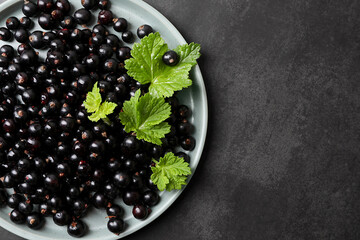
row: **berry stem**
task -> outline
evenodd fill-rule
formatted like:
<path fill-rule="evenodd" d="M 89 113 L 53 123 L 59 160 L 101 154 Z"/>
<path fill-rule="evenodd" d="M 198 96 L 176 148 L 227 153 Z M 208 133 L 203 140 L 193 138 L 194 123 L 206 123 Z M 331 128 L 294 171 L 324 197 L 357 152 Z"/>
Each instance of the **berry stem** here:
<path fill-rule="evenodd" d="M 107 117 L 101 119 L 106 123 L 106 124 L 110 126 L 112 124 L 111 120 Z"/>

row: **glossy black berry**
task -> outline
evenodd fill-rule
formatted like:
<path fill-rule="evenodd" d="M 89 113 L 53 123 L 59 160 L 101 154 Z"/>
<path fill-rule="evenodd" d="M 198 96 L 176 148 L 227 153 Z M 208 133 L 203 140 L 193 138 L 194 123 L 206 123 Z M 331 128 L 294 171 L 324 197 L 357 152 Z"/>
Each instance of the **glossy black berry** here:
<path fill-rule="evenodd" d="M 121 61 L 125 61 L 125 60 L 130 58 L 131 56 L 131 49 L 128 47 L 121 47 L 121 49 L 120 47 L 116 53 L 116 55 L 117 59 Z"/>
<path fill-rule="evenodd" d="M 113 29 L 118 32 L 122 32 L 126 31 L 128 27 L 128 23 L 126 19 L 122 18 L 116 18 L 112 21 L 114 22 Z"/>
<path fill-rule="evenodd" d="M 74 119 L 75 118 L 65 117 L 67 118 L 62 118 L 60 121 L 59 125 L 62 130 L 67 132 L 71 132 L 74 128 L 76 123 Z"/>
<path fill-rule="evenodd" d="M 41 27 L 46 30 L 49 30 L 53 28 L 55 24 L 55 20 L 52 18 L 51 14 L 46 13 L 42 13 L 42 15 L 41 13 L 38 19 L 38 22 Z"/>
<path fill-rule="evenodd" d="M 106 212 L 109 217 L 121 219 L 124 213 L 124 212 L 123 208 L 118 205 L 114 204 L 110 205 L 112 206 L 106 208 Z"/>
<path fill-rule="evenodd" d="M 48 189 L 52 191 L 56 191 L 59 187 L 59 181 L 57 176 L 53 174 L 49 174 L 45 177 L 44 182 L 44 186 Z"/>
<path fill-rule="evenodd" d="M 150 190 L 149 190 L 143 193 L 143 201 L 147 206 L 152 207 L 150 206 L 155 206 L 159 201 L 159 196 L 157 192 Z"/>
<path fill-rule="evenodd" d="M 39 178 L 38 174 L 35 172 L 31 172 L 25 176 L 25 183 L 27 183 L 33 186 L 36 186 L 38 184 Z"/>
<path fill-rule="evenodd" d="M 182 122 L 178 123 L 176 130 L 176 133 L 181 136 L 185 136 L 191 134 L 192 132 L 193 127 L 191 123 L 189 123 L 185 118 Z"/>
<path fill-rule="evenodd" d="M 86 210 L 88 207 L 87 203 L 80 199 L 76 199 L 78 200 L 73 201 L 72 208 L 74 212 L 75 217 L 76 216 L 79 216 L 83 214 Z"/>
<path fill-rule="evenodd" d="M 13 222 L 17 224 L 21 224 L 25 223 L 26 219 L 26 215 L 20 212 L 19 210 L 15 209 L 11 211 L 10 216 L 10 220 Z"/>
<path fill-rule="evenodd" d="M 23 158 L 18 161 L 17 167 L 20 172 L 25 173 L 29 172 L 29 171 L 32 165 L 28 158 Z M 17 147 L 16 149 L 20 151 L 24 148 L 26 148 L 26 142 L 25 141 L 20 143 L 19 142 L 16 144 L 19 144 Z M 26 178 L 25 176 L 25 181 L 27 181 Z M 19 146 L 20 144 L 23 146 Z"/>
<path fill-rule="evenodd" d="M 33 25 L 33 21 L 28 17 L 23 17 L 21 18 L 20 19 L 20 27 L 21 27 L 25 29 L 30 29 Z"/>
<path fill-rule="evenodd" d="M 60 10 L 56 9 L 54 10 L 50 13 L 52 18 L 56 21 L 61 21 L 64 17 L 64 13 Z"/>
<path fill-rule="evenodd" d="M 8 29 L 4 27 L 0 27 L 0 40 L 7 41 L 9 41 L 12 36 L 12 34 L 9 29 Z"/>
<path fill-rule="evenodd" d="M 63 210 L 59 211 L 57 211 L 53 216 L 53 220 L 56 225 L 60 226 L 64 226 L 69 224 L 71 220 L 71 216 L 67 211 Z"/>
<path fill-rule="evenodd" d="M 97 2 L 95 1 L 97 0 L 81 0 L 81 3 L 84 8 L 88 10 L 93 10 L 91 9 L 95 8 Z"/>
<path fill-rule="evenodd" d="M 119 38 L 116 35 L 112 34 L 108 34 L 106 37 L 106 44 L 107 44 L 112 47 L 113 51 L 116 51 L 119 47 L 121 42 Z"/>
<path fill-rule="evenodd" d="M 38 49 L 40 49 L 44 47 L 43 38 L 43 32 L 41 31 L 34 31 L 29 37 L 29 42 L 32 47 Z"/>
<path fill-rule="evenodd" d="M 65 57 L 63 53 L 59 51 L 51 51 L 46 60 L 52 67 L 56 67 L 61 66 L 64 64 Z"/>
<path fill-rule="evenodd" d="M 31 213 L 31 214 L 27 216 L 26 223 L 27 226 L 32 229 L 39 229 L 44 225 L 45 221 L 42 215 L 38 213 Z"/>
<path fill-rule="evenodd" d="M 93 206 L 96 208 L 100 208 L 102 209 L 106 207 L 108 203 L 108 200 L 104 194 L 100 193 L 95 193 L 92 199 Z"/>
<path fill-rule="evenodd" d="M 33 209 L 33 204 L 29 202 L 31 201 L 28 200 L 27 201 L 23 201 L 19 203 L 18 208 L 18 209 L 21 213 L 26 214 L 26 215 L 31 213 Z"/>
<path fill-rule="evenodd" d="M 101 10 L 98 15 L 98 20 L 99 24 L 107 25 L 111 23 L 112 23 L 113 17 L 113 13 L 109 10 Z"/>
<path fill-rule="evenodd" d="M 6 21 L 6 27 L 11 30 L 15 30 L 19 27 L 20 23 L 19 19 L 15 17 L 9 17 Z"/>
<path fill-rule="evenodd" d="M 93 71 L 97 69 L 98 69 L 100 61 L 100 60 L 99 56 L 94 54 L 91 54 L 89 55 L 84 59 L 84 63 L 89 70 Z M 89 76 L 88 76 L 90 80 L 91 83 L 91 80 Z"/>
<path fill-rule="evenodd" d="M 110 1 L 108 0 L 98 0 L 98 8 L 104 10 L 106 10 L 110 8 Z"/>
<path fill-rule="evenodd" d="M 53 51 L 57 51 L 64 52 L 66 47 L 63 41 L 59 39 L 55 39 L 51 41 L 50 44 L 50 49 Z"/>
<path fill-rule="evenodd" d="M 87 227 L 83 221 L 79 219 L 73 221 L 68 225 L 67 230 L 68 234 L 73 237 L 81 237 L 86 234 L 87 228 Z"/>
<path fill-rule="evenodd" d="M 148 209 L 143 205 L 135 205 L 133 208 L 132 213 L 135 218 L 138 219 L 142 220 L 146 218 L 148 214 Z"/>
<path fill-rule="evenodd" d="M 35 91 L 33 90 L 35 89 L 28 89 L 26 90 L 22 93 L 21 98 L 24 102 L 26 104 L 30 104 L 34 103 L 37 99 L 37 96 Z"/>
<path fill-rule="evenodd" d="M 9 64 L 10 61 L 9 60 L 6 56 L 2 55 L 0 55 L 0 67 L 5 68 L 7 68 Z"/>
<path fill-rule="evenodd" d="M 181 147 L 185 150 L 191 151 L 195 148 L 196 142 L 195 144 L 195 139 L 191 136 L 186 136 L 188 137 L 183 137 L 180 142 Z"/>
<path fill-rule="evenodd" d="M 49 12 L 54 8 L 54 4 L 53 0 L 38 0 L 37 3 L 38 9 L 43 12 Z"/>
<path fill-rule="evenodd" d="M 95 140 L 97 141 L 92 142 L 89 147 L 89 148 L 91 152 L 99 154 L 104 152 L 105 150 L 105 146 L 103 142 L 101 141 Z"/>
<path fill-rule="evenodd" d="M 132 43 L 133 41 L 133 33 L 130 31 L 126 31 L 122 33 L 122 40 L 127 43 Z"/>
<path fill-rule="evenodd" d="M 124 192 L 122 197 L 125 204 L 131 206 L 137 204 L 141 201 L 141 196 L 139 192 L 131 190 L 130 192 L 129 190 Z"/>
<path fill-rule="evenodd" d="M 171 50 L 169 51 L 168 51 L 163 55 L 162 59 L 165 64 L 170 66 L 174 66 L 178 64 L 179 60 L 178 54 L 175 51 Z"/>
<path fill-rule="evenodd" d="M 60 11 L 64 14 L 68 14 L 71 9 L 71 6 L 68 0 L 56 0 L 55 5 L 56 9 Z"/>
<path fill-rule="evenodd" d="M 118 172 L 114 175 L 113 180 L 115 184 L 115 186 L 120 187 L 118 188 L 123 188 L 127 187 L 130 183 L 131 179 L 128 173 L 124 172 Z"/>
<path fill-rule="evenodd" d="M 7 132 L 13 132 L 15 129 L 15 124 L 13 120 L 11 119 L 5 119 L 3 122 L 2 126 L 4 131 Z"/>
<path fill-rule="evenodd" d="M 191 113 L 190 114 L 190 109 L 185 105 L 180 105 L 177 110 L 177 116 L 181 118 L 187 118 L 189 117 Z"/>
<path fill-rule="evenodd" d="M 25 16 L 30 17 L 32 17 L 37 14 L 38 8 L 36 4 L 30 1 L 25 1 L 22 7 L 22 12 L 23 12 Z"/>
<path fill-rule="evenodd" d="M 56 34 L 52 32 L 47 32 L 43 34 L 43 42 L 46 47 L 48 47 L 50 45 L 51 41 L 55 39 L 56 38 Z"/>
<path fill-rule="evenodd" d="M 38 60 L 38 56 L 34 50 L 30 49 L 28 50 L 24 50 L 21 54 L 20 56 L 20 60 L 21 64 L 25 65 L 32 66 L 36 64 Z"/>
<path fill-rule="evenodd" d="M 66 16 L 61 20 L 60 25 L 62 28 L 71 29 L 75 27 L 76 25 L 76 21 L 74 17 L 70 16 Z"/>
<path fill-rule="evenodd" d="M 150 26 L 145 24 L 145 25 L 140 26 L 137 30 L 137 34 L 139 38 L 142 38 L 150 34 L 151 33 L 153 33 L 153 28 Z"/>
<path fill-rule="evenodd" d="M 92 16 L 89 10 L 88 10 L 84 8 L 77 10 L 74 14 L 74 18 L 76 19 L 79 24 L 85 24 L 89 23 L 90 19 L 91 21 L 91 16 Z"/>
<path fill-rule="evenodd" d="M 9 207 L 14 209 L 17 208 L 20 202 L 24 201 L 24 197 L 22 195 L 15 193 L 9 196 L 7 200 L 7 204 Z"/>
<path fill-rule="evenodd" d="M 140 147 L 140 143 L 138 139 L 137 140 L 135 136 L 127 136 L 123 141 L 122 146 L 125 151 L 130 152 L 136 152 Z"/>
<path fill-rule="evenodd" d="M 124 230 L 125 226 L 124 221 L 121 219 L 114 218 L 110 218 L 107 224 L 107 227 L 109 231 L 115 234 L 119 235 Z"/>
<path fill-rule="evenodd" d="M 60 197 L 55 195 L 56 196 L 51 197 L 48 202 L 49 206 L 54 210 L 59 210 L 63 208 L 64 206 L 63 201 Z"/>
<path fill-rule="evenodd" d="M 116 59 L 112 58 L 105 60 L 103 67 L 103 70 L 108 73 L 115 72 L 117 71 L 119 63 Z"/>
<path fill-rule="evenodd" d="M 106 59 L 110 58 L 113 54 L 113 50 L 111 46 L 107 44 L 104 44 L 100 45 L 100 46 L 98 50 L 98 55 L 100 58 L 101 59 Z"/>
<path fill-rule="evenodd" d="M 15 30 L 14 36 L 15 40 L 19 42 L 20 43 L 24 43 L 28 41 L 29 36 L 28 31 L 22 28 Z"/>

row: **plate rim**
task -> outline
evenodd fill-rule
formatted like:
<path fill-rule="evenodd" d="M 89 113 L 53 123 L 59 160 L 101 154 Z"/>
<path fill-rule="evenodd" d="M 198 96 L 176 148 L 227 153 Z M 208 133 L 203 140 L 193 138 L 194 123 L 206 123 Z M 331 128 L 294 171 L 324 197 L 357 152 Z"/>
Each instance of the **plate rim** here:
<path fill-rule="evenodd" d="M 187 182 L 188 184 L 181 189 L 174 192 L 163 206 L 144 220 L 144 224 L 139 227 L 131 229 L 117 236 L 115 235 L 102 238 L 104 240 L 121 239 L 141 229 L 151 223 L 166 211 L 176 200 L 186 188 L 194 174 L 201 159 L 207 134 L 208 126 L 208 103 L 205 85 L 199 65 L 198 64 L 191 70 L 196 77 L 198 85 L 200 89 L 200 97 L 203 103 L 203 107 L 202 111 L 203 121 L 201 122 L 200 139 L 196 139 L 198 149 L 195 156 L 196 161 L 192 169 L 192 174 L 188 177 Z M 187 43 L 185 39 L 173 24 L 162 14 L 156 9 L 149 4 L 142 0 L 127 0 L 142 8 L 151 14 L 164 24 L 173 35 L 177 39 L 184 44 Z M 0 226 L 6 230 L 14 234 L 27 239 L 48 240 L 48 238 L 40 234 L 41 230 L 37 232 L 29 232 L 27 228 L 12 225 L 7 221 L 0 217 Z M 6 0 L 0 4 L 0 12 L 7 8 L 24 0 Z M 87 240 L 97 240 L 97 238 L 85 238 Z"/>

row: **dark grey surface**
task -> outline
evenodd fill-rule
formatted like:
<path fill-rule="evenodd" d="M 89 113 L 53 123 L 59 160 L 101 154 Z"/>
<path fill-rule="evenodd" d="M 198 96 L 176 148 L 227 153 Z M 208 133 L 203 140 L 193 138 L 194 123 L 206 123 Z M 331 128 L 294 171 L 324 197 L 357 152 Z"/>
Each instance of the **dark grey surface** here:
<path fill-rule="evenodd" d="M 210 118 L 208 136 L 204 153 L 198 169 L 190 184 L 173 206 L 154 222 L 126 239 L 188 240 L 199 239 L 233 239 L 278 240 L 282 239 L 305 240 L 360 239 L 359 195 L 360 191 L 359 133 L 360 107 L 360 1 L 287 1 L 261 0 L 257 1 L 231 0 L 147 0 L 176 26 L 188 41 L 194 41 L 202 44 L 202 57 L 199 63 L 203 73 L 209 98 Z M 4 230 L 0 230 L 1 239 L 20 239 Z"/>

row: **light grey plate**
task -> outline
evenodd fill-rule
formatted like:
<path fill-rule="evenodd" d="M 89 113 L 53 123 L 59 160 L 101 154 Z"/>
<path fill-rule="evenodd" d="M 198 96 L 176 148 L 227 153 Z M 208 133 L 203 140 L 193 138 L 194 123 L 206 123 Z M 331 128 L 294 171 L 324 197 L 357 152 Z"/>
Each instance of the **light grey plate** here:
<path fill-rule="evenodd" d="M 140 0 L 113 0 L 111 9 L 117 17 L 123 17 L 127 19 L 130 24 L 129 29 L 136 34 L 137 27 L 146 23 L 152 26 L 155 31 L 159 32 L 168 44 L 170 48 L 175 48 L 177 45 L 187 43 L 177 30 L 163 15 L 146 3 Z M 83 219 L 89 227 L 89 232 L 81 239 L 100 239 L 104 240 L 111 239 L 117 239 L 128 235 L 138 230 L 151 222 L 159 216 L 173 203 L 183 190 L 178 191 L 166 192 L 161 193 L 161 200 L 158 205 L 152 208 L 152 212 L 146 220 L 142 221 L 137 220 L 132 216 L 130 207 L 125 206 L 121 200 L 120 204 L 124 207 L 125 211 L 124 219 L 127 227 L 125 231 L 118 236 L 111 233 L 107 230 L 107 226 L 106 212 L 98 210 L 91 210 L 87 217 Z M 194 84 L 190 88 L 183 90 L 179 96 L 181 103 L 190 106 L 192 110 L 192 116 L 190 120 L 195 125 L 195 131 L 193 135 L 196 140 L 196 148 L 192 151 L 188 153 L 192 159 L 190 165 L 193 174 L 200 159 L 206 136 L 208 117 L 207 99 L 203 79 L 199 68 L 197 65 L 190 74 Z M 51 218 L 46 218 L 46 225 L 40 230 L 32 230 L 24 225 L 17 225 L 11 222 L 8 215 L 10 208 L 2 208 L 0 211 L 0 225 L 4 228 L 18 235 L 27 239 L 41 240 L 56 239 L 73 239 L 66 233 L 66 227 L 60 227 L 55 225 Z M 8 0 L 0 5 L 0 26 L 5 26 L 5 20 L 11 16 L 15 16 L 19 18 L 23 16 L 21 9 L 23 0 Z M 71 0 L 74 10 L 81 7 L 80 0 Z M 18 44 L 14 41 L 10 43 L 16 48 Z M 40 28 L 37 24 L 33 30 Z M 43 50 L 39 55 L 44 56 Z M 6 42 L 0 42 L 1 46 Z M 97 16 L 97 10 L 94 15 Z"/>

